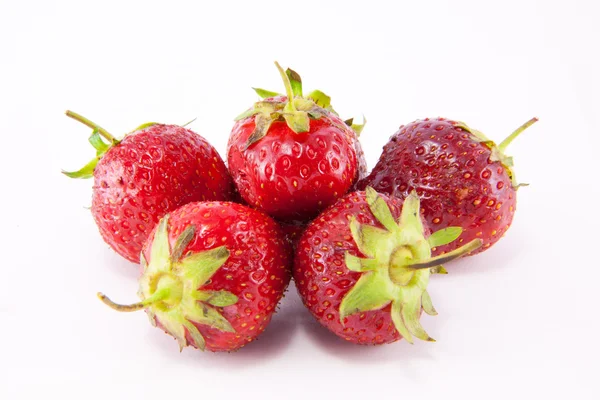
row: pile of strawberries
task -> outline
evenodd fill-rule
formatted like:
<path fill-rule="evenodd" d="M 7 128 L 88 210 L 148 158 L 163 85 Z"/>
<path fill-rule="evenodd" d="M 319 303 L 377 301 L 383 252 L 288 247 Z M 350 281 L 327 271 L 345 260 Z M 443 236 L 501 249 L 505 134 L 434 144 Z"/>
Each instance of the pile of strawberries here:
<path fill-rule="evenodd" d="M 509 228 L 516 208 L 517 183 L 511 158 L 504 153 L 510 142 L 537 119 L 530 120 L 498 145 L 463 123 L 440 118 L 419 120 L 400 127 L 387 143 L 378 162 L 369 175 L 358 137 L 363 126 L 338 117 L 325 93 L 316 90 L 304 96 L 300 75 L 275 63 L 285 84 L 286 95 L 255 88 L 262 99 L 236 118 L 227 147 L 227 165 L 207 140 L 183 126 L 147 123 L 118 139 L 96 124 L 68 110 L 67 115 L 94 129 L 89 140 L 97 152 L 93 160 L 77 172 L 64 172 L 72 178 L 94 178 L 92 212 L 102 237 L 119 255 L 142 265 L 137 304 L 119 305 L 99 292 L 100 300 L 117 311 L 146 310 L 151 323 L 174 337 L 182 348 L 187 346 L 214 351 L 234 351 L 257 338 L 268 324 L 292 277 L 305 306 L 321 324 L 343 339 L 360 344 L 384 344 L 400 339 L 433 341 L 420 324 L 421 313 L 436 314 L 426 287 L 432 274 L 447 273 L 442 265 L 460 256 L 479 253 L 496 243 Z"/>

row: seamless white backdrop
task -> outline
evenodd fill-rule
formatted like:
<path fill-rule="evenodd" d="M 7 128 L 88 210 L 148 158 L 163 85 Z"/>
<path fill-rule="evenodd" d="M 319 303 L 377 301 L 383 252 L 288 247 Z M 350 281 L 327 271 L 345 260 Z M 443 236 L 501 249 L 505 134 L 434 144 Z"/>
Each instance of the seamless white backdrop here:
<path fill-rule="evenodd" d="M 596 1 L 444 1 L 410 2 L 356 1 L 336 2 L 314 1 L 190 2 L 174 1 L 0 1 L 0 79 L 2 251 L 0 282 L 0 399 L 43 398 L 128 399 L 205 398 L 238 399 L 305 398 L 523 398 L 527 396 L 597 399 L 600 395 L 597 380 L 599 349 L 597 231 L 599 224 L 598 113 L 600 109 L 599 11 Z M 113 313 L 94 297 L 99 289 L 120 301 L 135 300 L 137 267 L 116 256 L 101 240 L 90 215 L 91 181 L 69 181 L 59 170 L 80 168 L 94 154 L 86 139 L 90 131 L 62 114 L 69 107 L 120 135 L 148 120 L 180 124 L 197 117 L 191 128 L 207 138 L 223 155 L 233 117 L 257 100 L 250 86 L 283 91 L 273 60 L 302 74 L 305 88 L 320 88 L 332 96 L 336 109 L 345 116 L 365 115 L 369 121 L 361 139 L 371 168 L 386 141 L 399 125 L 419 118 L 441 116 L 462 120 L 499 141 L 532 115 L 541 120 L 510 146 L 519 179 L 532 185 L 519 191 L 518 213 L 505 239 L 484 254 L 449 265 L 450 275 L 433 278 L 429 289 L 440 315 L 423 318 L 423 324 L 438 343 L 397 343 L 381 347 L 357 347 L 342 342 L 320 327 L 303 308 L 292 284 L 278 314 L 261 339 L 234 354 L 209 354 L 186 349 L 179 355 L 175 342 L 147 323 L 146 315 Z"/>

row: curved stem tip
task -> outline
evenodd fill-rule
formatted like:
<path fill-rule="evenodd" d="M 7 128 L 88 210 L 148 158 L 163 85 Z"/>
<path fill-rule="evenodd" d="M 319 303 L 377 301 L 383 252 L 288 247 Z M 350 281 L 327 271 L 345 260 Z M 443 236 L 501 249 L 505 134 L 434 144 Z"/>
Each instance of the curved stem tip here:
<path fill-rule="evenodd" d="M 518 128 L 498 145 L 498 150 L 499 148 L 500 152 L 504 153 L 509 144 L 525 130 L 539 120 L 535 117 L 526 122 Z"/>
<path fill-rule="evenodd" d="M 67 110 L 65 113 L 67 116 L 95 130 L 106 139 L 111 143 L 116 142 L 116 138 L 103 128 L 97 124 L 86 118 L 74 112 Z"/>

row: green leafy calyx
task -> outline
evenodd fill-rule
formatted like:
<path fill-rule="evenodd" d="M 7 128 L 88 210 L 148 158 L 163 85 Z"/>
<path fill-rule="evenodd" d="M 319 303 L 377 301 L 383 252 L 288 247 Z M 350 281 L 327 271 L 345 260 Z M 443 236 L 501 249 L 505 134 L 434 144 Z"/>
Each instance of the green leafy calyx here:
<path fill-rule="evenodd" d="M 366 197 L 371 213 L 383 227 L 361 224 L 354 218 L 350 220 L 351 235 L 359 250 L 366 258 L 361 258 L 346 251 L 345 258 L 347 269 L 362 273 L 357 282 L 343 298 L 340 307 L 340 319 L 343 325 L 345 318 L 355 313 L 378 310 L 391 304 L 391 316 L 398 333 L 408 341 L 413 344 L 413 336 L 426 341 L 434 341 L 422 327 L 419 321 L 421 310 L 431 315 L 437 314 L 426 290 L 431 274 L 446 272 L 440 265 L 475 250 L 483 243 L 477 239 L 451 253 L 431 258 L 431 245 L 446 244 L 456 239 L 462 232 L 461 228 L 451 227 L 437 232 L 426 239 L 420 215 L 420 200 L 414 191 L 405 199 L 399 220 L 395 220 L 385 200 L 371 188 L 367 186 Z"/>
<path fill-rule="evenodd" d="M 92 177 L 95 168 L 98 162 L 107 151 L 113 146 L 119 143 L 119 140 L 115 139 L 111 134 L 97 124 L 82 116 L 72 111 L 66 111 L 66 115 L 71 118 L 76 120 L 93 129 L 91 136 L 89 137 L 89 141 L 96 151 L 95 157 L 83 167 L 79 170 L 70 172 L 66 171 L 62 171 L 67 177 L 74 178 L 86 179 Z"/>
<path fill-rule="evenodd" d="M 507 172 L 511 180 L 512 186 L 516 189 L 521 186 L 527 186 L 527 184 L 517 183 L 514 171 L 514 165 L 513 158 L 505 154 L 506 149 L 510 143 L 529 127 L 539 120 L 535 117 L 534 117 L 523 124 L 512 133 L 498 145 L 481 132 L 470 127 L 460 121 L 456 126 L 470 133 L 475 140 L 486 145 L 492 152 L 489 160 L 493 162 L 499 161 L 503 166 Z"/>
<path fill-rule="evenodd" d="M 235 332 L 229 321 L 221 315 L 219 308 L 226 307 L 237 303 L 238 297 L 231 292 L 201 289 L 227 260 L 230 252 L 223 246 L 202 252 L 183 254 L 186 248 L 195 235 L 197 229 L 191 224 L 181 234 L 171 250 L 168 237 L 168 214 L 160 221 L 151 246 L 150 261 L 149 265 L 142 254 L 141 258 L 144 272 L 141 278 L 138 294 L 141 301 L 131 305 L 120 305 L 113 302 L 101 293 L 97 294 L 101 300 L 114 309 L 121 311 L 133 311 L 145 308 L 152 324 L 158 323 L 169 333 L 176 338 L 181 349 L 190 344 L 202 350 L 205 348 L 205 340 L 196 326 L 205 325 L 226 332 Z M 191 339 L 191 343 L 187 340 L 186 331 Z"/>
<path fill-rule="evenodd" d="M 310 121 L 318 119 L 331 113 L 337 115 L 331 106 L 331 98 L 320 90 L 314 90 L 304 97 L 301 77 L 298 73 L 290 69 L 284 70 L 279 64 L 275 62 L 284 84 L 285 90 L 285 97 L 279 93 L 259 88 L 252 88 L 263 100 L 256 102 L 252 108 L 237 116 L 236 121 L 255 116 L 255 128 L 245 144 L 246 149 L 261 139 L 267 134 L 273 121 L 285 121 L 288 127 L 295 133 L 302 133 L 310 131 Z M 364 124 L 355 126 L 350 123 L 351 127 L 358 129 L 357 134 L 361 131 Z"/>
<path fill-rule="evenodd" d="M 93 129 L 91 136 L 89 137 L 89 141 L 96 151 L 95 157 L 83 167 L 76 171 L 69 172 L 67 171 L 62 171 L 62 173 L 71 178 L 87 179 L 92 177 L 98 161 L 114 146 L 118 145 L 121 142 L 99 125 L 84 117 L 72 111 L 66 111 L 67 116 Z M 141 125 L 131 132 L 135 132 L 155 125 L 158 123 L 150 122 Z"/>

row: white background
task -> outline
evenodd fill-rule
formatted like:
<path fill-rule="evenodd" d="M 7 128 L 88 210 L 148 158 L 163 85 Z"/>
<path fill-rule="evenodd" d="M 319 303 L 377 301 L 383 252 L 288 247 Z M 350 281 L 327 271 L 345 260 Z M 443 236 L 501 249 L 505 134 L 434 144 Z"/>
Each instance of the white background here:
<path fill-rule="evenodd" d="M 0 305 L 0 397 L 4 399 L 39 398 L 121 399 L 188 398 L 250 399 L 450 398 L 599 398 L 598 245 L 599 214 L 598 121 L 600 106 L 599 15 L 597 1 L 427 1 L 399 2 L 361 1 L 233 2 L 0 1 L 1 243 Z M 385 142 L 400 124 L 424 117 L 443 116 L 462 120 L 499 141 L 533 115 L 541 120 L 510 146 L 519 179 L 532 185 L 520 190 L 515 222 L 505 238 L 485 254 L 449 265 L 450 275 L 434 277 L 429 289 L 440 316 L 423 316 L 423 325 L 439 342 L 363 347 L 346 344 L 319 327 L 303 308 L 293 286 L 263 337 L 235 354 L 210 354 L 187 349 L 180 354 L 174 341 L 148 324 L 145 314 L 116 314 L 94 297 L 99 289 L 124 302 L 136 300 L 137 268 L 116 255 L 101 240 L 90 214 L 91 181 L 72 181 L 60 174 L 61 169 L 77 169 L 92 157 L 87 128 L 62 115 L 67 108 L 83 114 L 119 136 L 148 120 L 180 124 L 199 117 L 190 127 L 210 140 L 223 156 L 233 117 L 257 100 L 250 86 L 283 91 L 273 60 L 302 73 L 305 89 L 320 88 L 332 96 L 336 108 L 343 116 L 368 116 L 362 139 L 371 168 Z"/>

